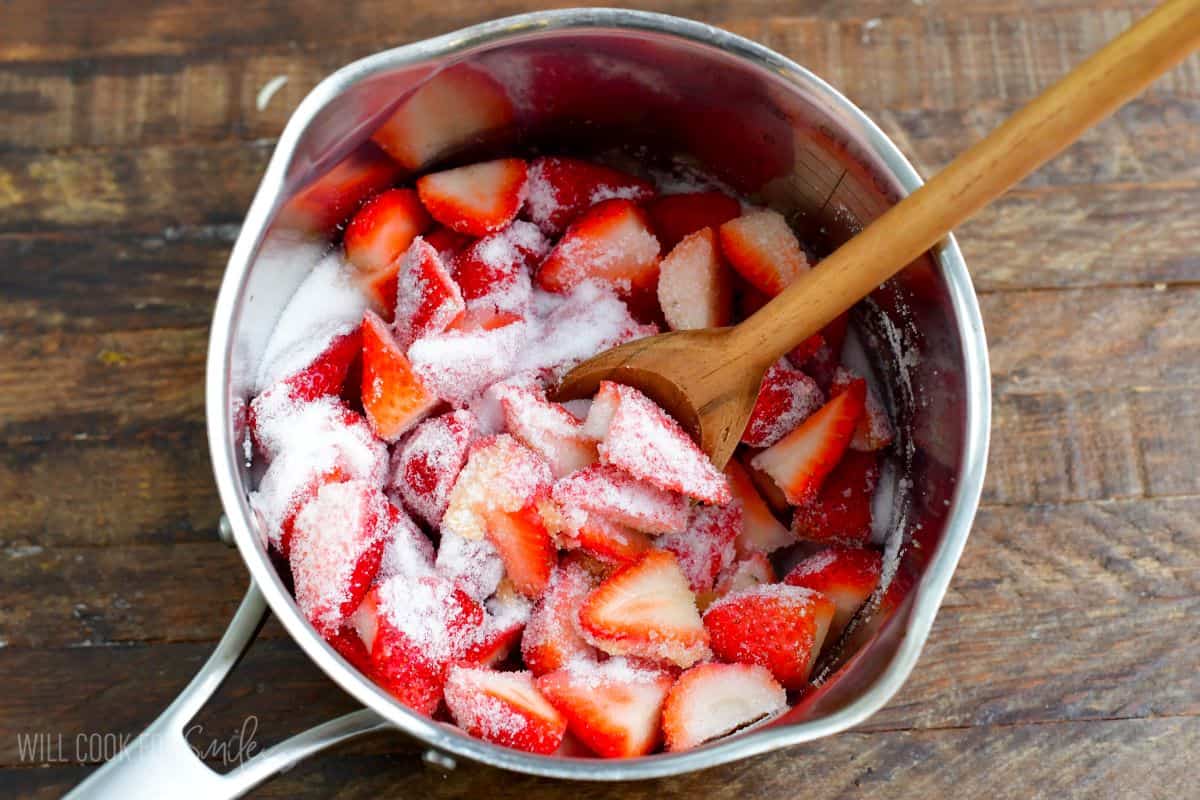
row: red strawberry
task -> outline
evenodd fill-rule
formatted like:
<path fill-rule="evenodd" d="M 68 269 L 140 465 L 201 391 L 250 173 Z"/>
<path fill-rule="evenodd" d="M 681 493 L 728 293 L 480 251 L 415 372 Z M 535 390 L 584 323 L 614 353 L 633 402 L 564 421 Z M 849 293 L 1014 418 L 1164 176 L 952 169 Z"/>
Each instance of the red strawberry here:
<path fill-rule="evenodd" d="M 442 519 L 443 533 L 449 531 L 469 539 L 482 539 L 487 529 L 487 518 L 494 512 L 514 513 L 522 510 L 550 487 L 552 480 L 549 466 L 545 460 L 510 436 L 504 434 L 481 440 L 472 445 L 466 462 L 451 492 L 447 509 Z"/>
<path fill-rule="evenodd" d="M 535 607 L 522 637 L 521 650 L 525 664 L 536 676 L 560 669 L 575 660 L 592 660 L 599 654 L 580 635 L 577 629 L 578 610 L 594 586 L 591 575 L 578 564 L 564 564 L 553 571 L 545 591 Z"/>
<path fill-rule="evenodd" d="M 711 604 L 704 615 L 704 625 L 709 634 L 713 651 L 717 658 L 730 662 L 758 664 L 767 668 L 784 687 L 794 689 L 804 686 L 819 653 L 835 611 L 835 604 L 821 593 L 785 584 L 770 584 L 750 587 L 727 595 Z"/>
<path fill-rule="evenodd" d="M 740 504 L 742 511 L 742 530 L 735 543 L 739 554 L 756 553 L 768 553 L 795 542 L 795 536 L 776 518 L 759 493 L 746 469 L 737 460 L 731 460 L 727 466 L 725 472 L 735 499 Z"/>
<path fill-rule="evenodd" d="M 338 395 L 355 361 L 361 354 L 362 333 L 359 326 L 350 331 L 334 336 L 325 349 L 305 368 L 282 381 L 292 398 L 299 401 L 310 401 L 326 395 Z"/>
<path fill-rule="evenodd" d="M 589 514 L 586 520 L 574 533 L 573 539 L 575 544 L 586 553 L 604 562 L 619 565 L 630 564 L 651 548 L 650 538 L 645 534 L 628 527 L 612 522 L 597 514 Z"/>
<path fill-rule="evenodd" d="M 371 666 L 369 658 L 369 653 L 360 637 L 351 625 L 344 625 L 334 633 L 325 635 L 326 641 L 353 667 L 364 674 L 370 675 Z"/>
<path fill-rule="evenodd" d="M 572 224 L 543 262 L 536 276 L 537 285 L 549 292 L 566 293 L 583 282 L 593 280 L 613 286 L 619 293 L 626 296 L 653 289 L 658 276 L 659 244 L 650 229 L 644 211 L 629 200 L 615 199 L 602 202 L 588 210 Z"/>
<path fill-rule="evenodd" d="M 364 278 L 374 303 L 390 318 L 396 299 L 396 278 L 400 258 L 409 248 L 415 238 L 425 232 L 433 223 L 413 189 L 390 189 L 372 197 L 361 207 L 347 226 L 343 242 L 347 259 L 357 268 Z"/>
<path fill-rule="evenodd" d="M 530 504 L 515 512 L 493 511 L 486 514 L 488 536 L 499 552 L 504 564 L 506 574 L 518 592 L 528 597 L 537 598 L 545 588 L 557 559 L 556 549 L 534 505 Z"/>
<path fill-rule="evenodd" d="M 806 339 L 790 351 L 787 356 L 788 361 L 794 366 L 798 368 L 803 367 L 807 361 L 825 346 L 825 341 L 823 336 L 819 331 Z"/>
<path fill-rule="evenodd" d="M 289 227 L 325 236 L 350 216 L 364 199 L 388 188 L 395 180 L 399 171 L 397 164 L 371 143 L 356 150 L 328 171 L 313 181 L 288 202 L 281 213 L 281 223 Z"/>
<path fill-rule="evenodd" d="M 451 715 L 459 727 L 474 737 L 510 748 L 546 755 L 554 752 L 561 743 L 567 728 L 566 720 L 535 687 L 532 674 L 528 672 L 499 672 L 489 669 L 453 667 L 449 670 L 445 688 L 445 700 Z"/>
<path fill-rule="evenodd" d="M 406 169 L 416 170 L 486 134 L 503 128 L 510 124 L 514 116 L 514 109 L 503 87 L 483 71 L 467 64 L 459 64 L 434 75 L 403 101 L 389 119 L 374 132 L 372 139 Z"/>
<path fill-rule="evenodd" d="M 730 266 L 758 290 L 772 297 L 779 294 L 802 272 L 808 269 L 808 262 L 794 234 L 781 214 L 769 209 L 756 209 L 722 225 L 719 230 L 721 249 Z"/>
<path fill-rule="evenodd" d="M 874 452 L 860 452 L 848 449 L 826 479 L 814 500 L 796 508 L 791 527 L 799 538 L 810 541 L 839 543 L 860 546 L 867 544 L 871 535 L 872 499 L 879 476 L 878 458 Z"/>
<path fill-rule="evenodd" d="M 717 228 L 741 214 L 741 203 L 718 190 L 660 196 L 647 205 L 647 210 L 658 238 L 664 249 L 672 249 L 687 236 L 705 228 Z"/>
<path fill-rule="evenodd" d="M 620 569 L 589 594 L 579 612 L 580 631 L 590 643 L 611 655 L 626 655 L 673 663 L 684 668 L 709 656 L 708 637 L 695 606 L 695 598 L 674 555 L 666 551 L 651 550 L 634 563 Z"/>
<path fill-rule="evenodd" d="M 478 438 L 479 430 L 478 419 L 468 410 L 458 410 L 420 423 L 395 454 L 390 486 L 397 491 L 405 506 L 432 527 L 438 527 L 445 512 L 451 490 L 466 459 L 469 447 Z"/>
<path fill-rule="evenodd" d="M 882 556 L 878 551 L 864 548 L 831 547 L 814 554 L 799 562 L 783 580 L 787 584 L 819 592 L 833 602 L 836 609 L 827 637 L 829 642 L 836 642 L 852 617 L 868 599 L 878 586 L 882 571 Z"/>
<path fill-rule="evenodd" d="M 597 456 L 595 443 L 582 433 L 582 423 L 560 404 L 547 401 L 540 387 L 505 385 L 498 390 L 507 430 L 547 460 L 555 477 L 562 477 L 595 462 Z"/>
<path fill-rule="evenodd" d="M 728 325 L 731 318 L 732 286 L 729 273 L 718 253 L 712 228 L 703 228 L 679 242 L 661 262 L 657 293 L 662 312 L 670 328 L 676 330 L 708 328 Z"/>
<path fill-rule="evenodd" d="M 886 411 L 875 390 L 868 384 L 867 386 L 863 419 L 859 423 L 850 444 L 851 449 L 862 451 L 877 451 L 891 444 L 894 439 L 894 432 Z M 840 366 L 834 374 L 830 390 L 831 395 L 835 395 L 846 389 L 859 376 Z"/>
<path fill-rule="evenodd" d="M 420 337 L 444 331 L 462 317 L 466 307 L 460 290 L 435 249 L 421 238 L 416 238 L 406 253 L 399 268 L 395 317 L 397 340 L 402 346 L 407 346 Z"/>
<path fill-rule="evenodd" d="M 522 221 L 516 221 L 503 230 L 477 240 L 462 250 L 453 260 L 454 275 L 468 304 L 478 301 L 486 301 L 496 308 L 522 313 L 529 302 L 531 290 L 528 269 L 542 260 L 549 249 L 549 243 L 535 225 Z"/>
<path fill-rule="evenodd" d="M 829 391 L 835 374 L 840 365 L 849 321 L 848 311 L 836 318 L 822 329 L 821 334 L 823 344 L 804 362 L 793 361 L 793 363 L 803 368 L 817 383 L 825 391 Z"/>
<path fill-rule="evenodd" d="M 540 157 L 530 164 L 526 209 L 527 217 L 549 235 L 557 235 L 584 210 L 602 201 L 620 198 L 640 202 L 653 197 L 655 192 L 653 185 L 649 182 L 612 169 L 576 159 L 560 157 Z"/>
<path fill-rule="evenodd" d="M 393 442 L 423 418 L 439 401 L 431 395 L 417 376 L 384 322 L 373 312 L 367 310 L 363 323 L 363 356 L 362 399 L 365 412 L 373 430 L 383 440 Z"/>
<path fill-rule="evenodd" d="M 450 264 L 455 257 L 473 241 L 471 237 L 464 235 L 445 227 L 437 226 L 422 236 L 427 243 L 437 250 L 444 263 Z"/>
<path fill-rule="evenodd" d="M 699 594 L 711 591 L 718 574 L 733 562 L 736 556 L 735 540 L 742 531 L 742 508 L 732 503 L 723 507 L 696 506 L 692 508 L 688 527 L 684 532 L 668 534 L 659 538 L 656 546 L 674 553 L 683 572 L 687 577 L 692 591 Z"/>
<path fill-rule="evenodd" d="M 775 583 L 777 579 L 774 569 L 767 556 L 760 552 L 754 552 L 735 562 L 724 570 L 718 580 L 714 591 L 718 599 L 733 593 L 759 585 Z"/>
<path fill-rule="evenodd" d="M 784 493 L 789 502 L 796 505 L 807 503 L 816 497 L 821 485 L 845 452 L 855 427 L 862 416 L 866 385 L 860 381 L 832 399 L 779 442 L 755 456 L 751 463 L 771 476 Z"/>
<path fill-rule="evenodd" d="M 296 602 L 309 620 L 323 634 L 334 634 L 362 600 L 378 570 L 390 519 L 386 497 L 380 491 L 364 481 L 325 484 L 296 516 L 290 543 L 289 560 L 294 581 Z"/>
<path fill-rule="evenodd" d="M 730 733 L 763 718 L 777 714 L 787 709 L 787 694 L 766 669 L 758 665 L 707 663 L 692 667 L 679 678 L 669 692 L 663 707 L 662 720 L 666 749 L 673 752 L 685 750 Z"/>
<path fill-rule="evenodd" d="M 610 520 L 643 532 L 655 534 L 681 530 L 687 526 L 688 508 L 686 499 L 681 495 L 668 492 L 632 477 L 614 466 L 592 465 L 555 482 L 552 492 L 553 500 L 566 510 L 576 509 L 601 515 Z"/>
<path fill-rule="evenodd" d="M 481 236 L 501 230 L 514 219 L 521 206 L 525 189 L 527 167 L 522 159 L 510 158 L 480 163 L 425 175 L 417 180 L 417 189 L 420 199 L 433 218 L 450 229 L 473 236 Z"/>
<path fill-rule="evenodd" d="M 530 330 L 520 317 L 507 312 L 498 312 L 491 308 L 473 310 L 454 327 L 442 333 L 423 336 L 409 346 L 408 355 L 415 372 L 430 391 L 446 401 L 460 407 L 466 406 L 491 385 L 513 374 L 517 359 L 525 345 Z"/>
<path fill-rule="evenodd" d="M 520 640 L 525 626 L 523 622 L 512 620 L 497 621 L 489 615 L 485 620 L 478 633 L 472 640 L 461 660 L 463 664 L 484 667 L 492 667 L 505 660 Z"/>
<path fill-rule="evenodd" d="M 755 405 L 742 437 L 742 442 L 753 447 L 770 447 L 799 425 L 823 404 L 823 395 L 815 382 L 801 371 L 791 366 L 786 358 L 782 358 L 768 369 L 763 379 Z"/>
<path fill-rule="evenodd" d="M 264 475 L 259 488 L 251 497 L 251 504 L 259 517 L 260 523 L 266 530 L 267 541 L 284 559 L 289 557 L 295 519 L 303 507 L 315 498 L 320 489 L 327 484 L 344 482 L 352 478 L 341 462 L 321 470 L 315 466 L 301 478 L 293 472 L 297 459 L 289 455 L 275 459 Z M 299 481 L 296 485 L 283 485 L 289 481 Z M 287 495 L 281 501 L 279 495 Z"/>
<path fill-rule="evenodd" d="M 722 505 L 730 502 L 731 496 L 726 479 L 675 420 L 637 389 L 608 381 L 603 381 L 590 409 L 584 428 L 585 433 L 599 441 L 598 452 L 602 463 L 617 466 L 634 476 L 666 490 L 682 493 L 707 503 Z"/>
<path fill-rule="evenodd" d="M 538 690 L 565 716 L 569 731 L 598 756 L 613 758 L 629 758 L 648 754 L 655 749 L 661 737 L 660 728 L 661 708 L 674 679 L 662 671 L 632 666 L 623 659 L 616 658 L 601 664 L 575 662 L 568 667 L 537 678 Z"/>
<path fill-rule="evenodd" d="M 745 470 L 760 495 L 775 515 L 785 517 L 791 516 L 792 507 L 782 491 L 771 476 L 757 468 L 751 462 L 755 452 L 751 451 L 741 460 L 740 464 Z"/>
<path fill-rule="evenodd" d="M 432 543 L 403 510 L 393 503 L 389 503 L 389 528 L 376 581 L 381 582 L 398 575 L 416 578 L 433 572 L 436 552 Z"/>

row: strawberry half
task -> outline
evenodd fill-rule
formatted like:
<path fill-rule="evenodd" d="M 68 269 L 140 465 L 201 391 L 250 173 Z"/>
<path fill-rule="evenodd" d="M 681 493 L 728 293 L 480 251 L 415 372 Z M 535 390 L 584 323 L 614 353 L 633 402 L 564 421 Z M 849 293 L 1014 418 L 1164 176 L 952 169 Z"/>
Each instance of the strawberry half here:
<path fill-rule="evenodd" d="M 754 482 L 744 467 L 735 460 L 731 460 L 726 467 L 725 472 L 735 499 L 742 508 L 742 529 L 735 542 L 739 554 L 756 553 L 770 553 L 795 541 L 794 535 L 775 516 L 755 487 Z"/>
<path fill-rule="evenodd" d="M 470 539 L 482 539 L 485 535 L 488 517 L 494 512 L 514 513 L 520 511 L 551 487 L 552 478 L 549 467 L 544 459 L 509 435 L 501 434 L 472 444 L 466 463 L 460 473 L 451 492 L 447 510 L 442 520 L 442 529 Z"/>
<path fill-rule="evenodd" d="M 298 401 L 312 401 L 322 396 L 339 394 L 355 362 L 361 355 L 362 332 L 359 326 L 351 330 L 334 336 L 324 350 L 305 368 L 284 379 L 281 383 L 285 386 L 291 398 Z"/>
<path fill-rule="evenodd" d="M 771 584 L 777 581 L 774 569 L 766 555 L 760 552 L 753 552 L 725 568 L 719 577 L 714 591 L 717 598 L 724 597 L 732 593 L 760 585 Z"/>
<path fill-rule="evenodd" d="M 398 343 L 406 347 L 420 337 L 444 331 L 462 317 L 466 307 L 461 291 L 435 249 L 421 238 L 416 238 L 406 253 L 399 268 L 395 309 L 395 329 Z"/>
<path fill-rule="evenodd" d="M 816 497 L 824 480 L 841 458 L 863 413 L 866 383 L 858 381 L 841 394 L 834 397 L 778 443 L 756 455 L 751 462 L 752 466 L 767 473 L 783 491 L 789 503 L 800 505 L 809 502 Z"/>
<path fill-rule="evenodd" d="M 445 700 L 451 715 L 457 724 L 471 736 L 504 746 L 532 753 L 552 754 L 560 745 L 567 729 L 567 720 L 539 693 L 530 672 L 499 672 L 488 669 L 461 667 L 452 667 L 448 673 L 445 689 Z"/>
<path fill-rule="evenodd" d="M 779 713 L 787 709 L 786 692 L 765 668 L 758 665 L 707 663 L 693 667 L 682 675 L 671 689 L 663 706 L 662 720 L 666 749 L 673 752 L 685 750 L 730 733 L 759 720 Z"/>
<path fill-rule="evenodd" d="M 479 429 L 478 419 L 468 410 L 457 410 L 420 423 L 394 455 L 390 485 L 399 495 L 406 507 L 432 527 L 438 527 L 448 504 L 450 492 L 466 459 L 469 447 L 478 437 Z"/>
<path fill-rule="evenodd" d="M 755 405 L 742 437 L 742 442 L 753 447 L 770 447 L 794 429 L 822 405 L 823 395 L 816 383 L 801 371 L 791 366 L 786 358 L 782 358 L 767 370 L 759 390 Z"/>
<path fill-rule="evenodd" d="M 572 535 L 573 545 L 599 560 L 614 565 L 625 565 L 635 561 L 652 547 L 650 537 L 644 533 L 608 520 L 598 514 L 590 514 Z"/>
<path fill-rule="evenodd" d="M 783 492 L 770 475 L 755 467 L 752 463 L 756 451 L 750 451 L 741 459 L 740 464 L 744 469 L 762 498 L 770 509 L 779 517 L 789 517 L 792 512 L 792 507 Z"/>
<path fill-rule="evenodd" d="M 802 272 L 810 267 L 795 235 L 781 214 L 769 209 L 756 209 L 722 225 L 719 230 L 721 249 L 730 266 L 755 288 L 771 297 L 779 294 Z"/>
<path fill-rule="evenodd" d="M 416 374 L 383 320 L 371 311 L 367 311 L 362 325 L 363 347 L 362 402 L 368 420 L 375 434 L 386 441 L 393 442 L 419 422 L 437 404 L 438 399 L 430 393 Z"/>
<path fill-rule="evenodd" d="M 524 313 L 531 299 L 530 268 L 540 262 L 549 250 L 549 243 L 538 229 L 530 223 L 517 220 L 503 230 L 477 240 L 460 251 L 453 261 L 454 276 L 468 305 L 488 304 L 497 310 Z"/>
<path fill-rule="evenodd" d="M 785 688 L 798 689 L 805 685 L 835 613 L 834 602 L 819 592 L 785 584 L 771 584 L 750 587 L 727 595 L 711 604 L 704 615 L 704 625 L 709 634 L 712 649 L 717 658 L 730 662 L 758 664 L 767 668 Z"/>
<path fill-rule="evenodd" d="M 414 239 L 432 226 L 433 221 L 420 203 L 416 192 L 411 189 L 390 189 L 372 197 L 359 209 L 346 228 L 343 243 L 346 257 L 360 272 L 375 305 L 390 318 L 396 299 L 396 278 L 400 258 L 410 247 Z"/>
<path fill-rule="evenodd" d="M 610 655 L 626 655 L 667 662 L 686 667 L 709 656 L 708 637 L 696 608 L 694 596 L 674 555 L 667 551 L 652 550 L 632 564 L 618 570 L 588 595 L 579 612 L 580 630 L 587 641 Z"/>
<path fill-rule="evenodd" d="M 547 401 L 541 387 L 504 385 L 499 391 L 506 429 L 528 446 L 543 456 L 548 462 L 555 477 L 563 477 L 596 461 L 597 456 L 595 442 L 583 434 L 583 425 L 560 404 Z"/>
<path fill-rule="evenodd" d="M 597 203 L 619 198 L 640 202 L 655 196 L 654 186 L 649 182 L 615 170 L 577 159 L 561 157 L 540 157 L 530 164 L 526 208 L 527 217 L 548 235 L 557 235 L 583 211 Z"/>
<path fill-rule="evenodd" d="M 665 490 L 679 492 L 707 503 L 722 505 L 730 502 L 731 496 L 726 479 L 675 420 L 637 389 L 603 380 L 591 406 L 583 429 L 586 434 L 599 441 L 598 452 L 602 463 L 619 467 L 634 476 Z"/>
<path fill-rule="evenodd" d="M 437 226 L 423 235 L 424 240 L 437 250 L 444 263 L 451 263 L 456 256 L 470 245 L 474 240 L 470 237 L 442 226 Z"/>
<path fill-rule="evenodd" d="M 625 297 L 654 288 L 658 276 L 659 256 L 659 243 L 650 230 L 645 212 L 629 200 L 613 199 L 595 205 L 574 221 L 543 262 L 536 276 L 536 283 L 544 290 L 564 294 L 583 282 L 593 280 L 610 285 Z"/>
<path fill-rule="evenodd" d="M 527 168 L 523 159 L 510 158 L 479 163 L 425 175 L 417 180 L 416 186 L 421 201 L 434 219 L 454 231 L 477 237 L 498 231 L 512 222 L 520 209 L 524 196 Z"/>
<path fill-rule="evenodd" d="M 552 490 L 553 500 L 566 510 L 576 509 L 600 515 L 610 520 L 642 532 L 653 534 L 667 533 L 684 529 L 688 520 L 688 503 L 682 495 L 665 491 L 631 476 L 616 467 L 594 464 L 557 481 Z"/>
<path fill-rule="evenodd" d="M 819 592 L 834 602 L 836 610 L 826 638 L 831 642 L 836 642 L 851 619 L 869 598 L 878 586 L 882 572 L 882 555 L 877 551 L 864 548 L 831 547 L 807 557 L 796 565 L 783 581 L 787 584 Z"/>
<path fill-rule="evenodd" d="M 674 553 L 682 570 L 687 577 L 692 591 L 699 594 L 711 591 L 719 573 L 733 562 L 736 556 L 735 540 L 742 531 L 742 508 L 732 503 L 722 507 L 696 506 L 692 508 L 688 527 L 684 532 L 668 534 L 658 539 L 656 546 Z"/>
<path fill-rule="evenodd" d="M 660 722 L 662 706 L 673 682 L 671 676 L 659 670 L 634 666 L 624 659 L 616 658 L 603 663 L 574 662 L 568 667 L 539 677 L 536 683 L 542 693 L 566 718 L 569 731 L 598 756 L 613 758 L 628 758 L 649 754 L 661 740 Z"/>
<path fill-rule="evenodd" d="M 679 241 L 661 262 L 657 290 L 658 300 L 667 323 L 672 330 L 684 330 L 727 326 L 731 320 L 732 286 L 729 271 L 720 258 L 712 228 L 703 228 Z"/>
<path fill-rule="evenodd" d="M 594 587 L 592 576 L 577 564 L 564 564 L 553 571 L 545 591 L 533 610 L 521 640 L 521 653 L 526 666 L 537 676 L 560 669 L 575 660 L 594 660 L 599 653 L 583 639 L 577 629 L 578 612 L 584 601 Z"/>
<path fill-rule="evenodd" d="M 848 449 L 825 480 L 816 498 L 812 501 L 796 508 L 791 528 L 799 538 L 810 541 L 839 543 L 856 546 L 866 545 L 870 540 L 872 517 L 872 499 L 880 474 L 878 456 L 872 452 L 861 452 Z"/>
<path fill-rule="evenodd" d="M 488 536 L 498 551 L 504 564 L 506 574 L 517 591 L 527 597 L 536 598 L 544 591 L 557 559 L 556 549 L 534 505 L 530 504 L 515 512 L 493 511 L 486 514 Z"/>
<path fill-rule="evenodd" d="M 878 395 L 871 386 L 867 384 L 863 417 L 856 428 L 850 446 L 853 450 L 864 451 L 877 451 L 891 444 L 895 435 L 886 411 Z M 845 389 L 859 377 L 845 367 L 839 367 L 835 370 L 830 390 L 830 395 L 836 395 Z"/>
<path fill-rule="evenodd" d="M 656 198 L 647 205 L 647 210 L 657 236 L 664 249 L 671 249 L 689 235 L 706 228 L 717 228 L 741 215 L 741 204 L 735 199 L 719 191 L 704 191 L 663 196 Z"/>
<path fill-rule="evenodd" d="M 353 152 L 327 172 L 314 180 L 289 201 L 281 212 L 280 219 L 282 224 L 288 227 L 324 236 L 351 216 L 364 199 L 388 188 L 395 180 L 399 171 L 397 164 L 374 145 L 366 144 Z"/>

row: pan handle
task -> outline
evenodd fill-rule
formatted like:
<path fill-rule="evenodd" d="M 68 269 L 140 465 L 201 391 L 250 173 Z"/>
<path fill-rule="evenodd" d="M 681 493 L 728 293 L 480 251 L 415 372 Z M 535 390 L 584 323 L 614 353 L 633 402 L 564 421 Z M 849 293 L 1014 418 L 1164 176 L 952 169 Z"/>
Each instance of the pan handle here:
<path fill-rule="evenodd" d="M 123 800 L 146 800 L 168 796 L 182 800 L 220 800 L 237 798 L 263 781 L 319 751 L 358 736 L 392 727 L 385 719 L 370 709 L 360 709 L 304 731 L 266 750 L 225 775 L 211 770 L 196 754 L 184 736 L 184 728 L 212 696 L 246 652 L 266 618 L 267 604 L 257 585 L 252 581 L 244 598 L 212 655 L 184 690 L 148 728 L 115 758 L 101 767 L 66 796 L 72 800 L 119 798 Z"/>

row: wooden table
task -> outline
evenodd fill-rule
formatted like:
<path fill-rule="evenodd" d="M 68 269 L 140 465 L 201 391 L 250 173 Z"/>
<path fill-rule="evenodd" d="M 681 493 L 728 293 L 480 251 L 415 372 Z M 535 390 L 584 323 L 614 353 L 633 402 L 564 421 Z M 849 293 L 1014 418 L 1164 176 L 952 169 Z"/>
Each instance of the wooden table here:
<path fill-rule="evenodd" d="M 331 69 L 369 52 L 531 7 L 520 2 L 367 0 L 357 3 L 178 0 L 83 4 L 6 0 L 0 6 L 0 691 L 0 795 L 56 796 L 88 773 L 108 734 L 136 734 L 174 696 L 210 651 L 248 582 L 239 556 L 216 540 L 218 514 L 203 430 L 203 365 L 210 310 L 230 245 L 283 123 L 304 93 Z M 463 764 L 450 773 L 421 762 L 419 749 L 394 737 L 375 738 L 310 761 L 258 790 L 261 797 L 720 797 L 1196 797 L 1200 723 L 1200 410 L 1200 59 L 1193 58 L 959 233 L 980 294 L 991 346 L 996 411 L 989 476 L 976 528 L 916 672 L 891 705 L 852 733 L 692 776 L 623 786 L 566 785 Z M 761 41 L 817 71 L 867 110 L 927 175 L 1151 6 L 1111 0 L 884 1 L 746 0 L 737 4 L 660 0 L 653 9 L 699 18 Z M 272 623 L 223 694 L 203 715 L 198 741 L 227 738 L 254 714 L 260 746 L 353 706 Z M 61 749 L 23 754 L 20 734 L 61 736 Z M 289 80 L 263 111 L 254 103 L 260 86 L 279 74 Z"/>

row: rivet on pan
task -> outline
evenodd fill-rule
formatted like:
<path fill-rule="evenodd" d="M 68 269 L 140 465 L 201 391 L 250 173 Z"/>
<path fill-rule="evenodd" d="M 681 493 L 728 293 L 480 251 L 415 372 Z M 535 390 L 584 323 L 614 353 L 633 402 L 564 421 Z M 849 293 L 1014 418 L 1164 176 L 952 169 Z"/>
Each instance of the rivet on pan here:
<path fill-rule="evenodd" d="M 223 514 L 219 517 L 218 530 L 218 535 L 220 540 L 229 547 L 235 547 L 235 542 L 231 524 L 227 516 Z"/>
<path fill-rule="evenodd" d="M 451 771 L 456 769 L 457 763 L 454 758 L 442 752 L 432 749 L 424 751 L 423 759 L 426 763 L 444 770 Z"/>

